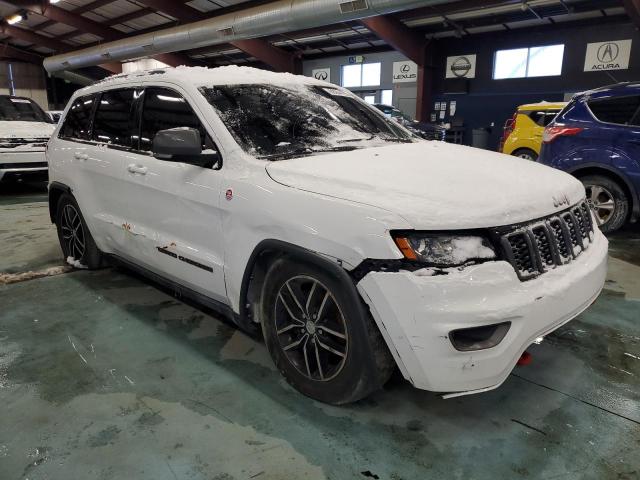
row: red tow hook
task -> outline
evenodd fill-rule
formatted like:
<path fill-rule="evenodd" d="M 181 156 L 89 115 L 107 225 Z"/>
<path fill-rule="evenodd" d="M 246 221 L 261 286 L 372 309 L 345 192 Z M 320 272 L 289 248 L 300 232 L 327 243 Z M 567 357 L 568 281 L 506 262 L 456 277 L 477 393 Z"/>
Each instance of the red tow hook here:
<path fill-rule="evenodd" d="M 531 364 L 533 358 L 531 354 L 529 352 L 525 351 L 517 362 L 518 367 L 519 366 L 525 366 Z"/>

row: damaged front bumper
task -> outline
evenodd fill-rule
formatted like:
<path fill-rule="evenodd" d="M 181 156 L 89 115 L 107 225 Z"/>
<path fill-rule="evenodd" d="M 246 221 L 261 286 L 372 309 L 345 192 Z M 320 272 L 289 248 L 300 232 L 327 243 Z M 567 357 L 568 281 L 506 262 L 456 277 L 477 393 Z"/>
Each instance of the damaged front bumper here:
<path fill-rule="evenodd" d="M 505 261 L 488 262 L 436 276 L 419 276 L 411 272 L 369 272 L 357 285 L 403 374 L 415 387 L 438 392 L 461 392 L 476 393 L 498 387 L 507 377 L 524 351 L 538 337 L 544 336 L 580 314 L 597 298 L 605 282 L 608 241 L 597 228 L 594 240 L 587 250 L 572 262 L 549 271 L 535 279 L 523 282 L 519 280 L 513 267 Z M 509 322 L 508 331 L 495 346 L 479 350 L 461 351 L 455 348 L 450 337 L 453 331 L 499 324 Z"/>

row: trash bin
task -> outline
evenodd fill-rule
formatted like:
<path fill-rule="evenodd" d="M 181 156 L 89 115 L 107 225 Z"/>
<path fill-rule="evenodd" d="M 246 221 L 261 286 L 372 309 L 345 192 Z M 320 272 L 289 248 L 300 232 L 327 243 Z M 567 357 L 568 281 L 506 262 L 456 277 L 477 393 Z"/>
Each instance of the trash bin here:
<path fill-rule="evenodd" d="M 489 147 L 490 128 L 485 127 L 483 128 L 472 129 L 472 147 L 484 149 L 488 149 Z"/>

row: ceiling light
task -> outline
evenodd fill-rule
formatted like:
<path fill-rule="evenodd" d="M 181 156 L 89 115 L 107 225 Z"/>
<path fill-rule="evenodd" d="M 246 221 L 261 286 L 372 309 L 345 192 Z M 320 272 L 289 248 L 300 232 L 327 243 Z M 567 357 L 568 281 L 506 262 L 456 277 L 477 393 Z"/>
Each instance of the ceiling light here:
<path fill-rule="evenodd" d="M 6 18 L 7 23 L 11 25 L 15 24 L 27 18 L 26 13 L 22 12 L 11 15 L 10 17 Z"/>
<path fill-rule="evenodd" d="M 49 0 L 50 5 L 51 4 L 55 4 L 59 2 L 61 0 Z"/>

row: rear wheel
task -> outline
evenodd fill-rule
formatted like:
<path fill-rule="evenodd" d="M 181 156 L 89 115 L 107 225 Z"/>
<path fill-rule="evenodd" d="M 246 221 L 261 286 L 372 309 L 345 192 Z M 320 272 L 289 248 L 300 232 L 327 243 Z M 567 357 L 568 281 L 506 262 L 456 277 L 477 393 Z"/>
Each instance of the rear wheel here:
<path fill-rule="evenodd" d="M 359 400 L 381 387 L 386 382 L 393 371 L 395 364 L 378 329 L 359 297 L 353 299 L 353 288 L 346 288 L 334 275 L 330 275 L 314 265 L 281 259 L 274 264 L 267 275 L 262 295 L 263 329 L 267 347 L 276 366 L 291 385 L 302 393 L 317 400 L 333 404 L 343 404 Z"/>
<path fill-rule="evenodd" d="M 65 260 L 71 262 L 76 261 L 90 269 L 96 269 L 101 267 L 103 263 L 102 253 L 97 247 L 91 235 L 83 218 L 76 200 L 70 194 L 63 194 L 58 201 L 56 216 L 56 224 L 59 240 Z"/>
<path fill-rule="evenodd" d="M 615 181 L 605 176 L 599 175 L 590 175 L 580 178 L 586 189 L 587 201 L 591 208 L 599 228 L 606 233 L 615 231 L 623 226 L 627 218 L 629 210 L 629 199 L 624 189 Z"/>
<path fill-rule="evenodd" d="M 526 148 L 522 148 L 517 150 L 512 153 L 512 155 L 526 160 L 532 161 L 536 161 L 538 157 L 538 154 L 534 151 L 530 149 Z"/>

